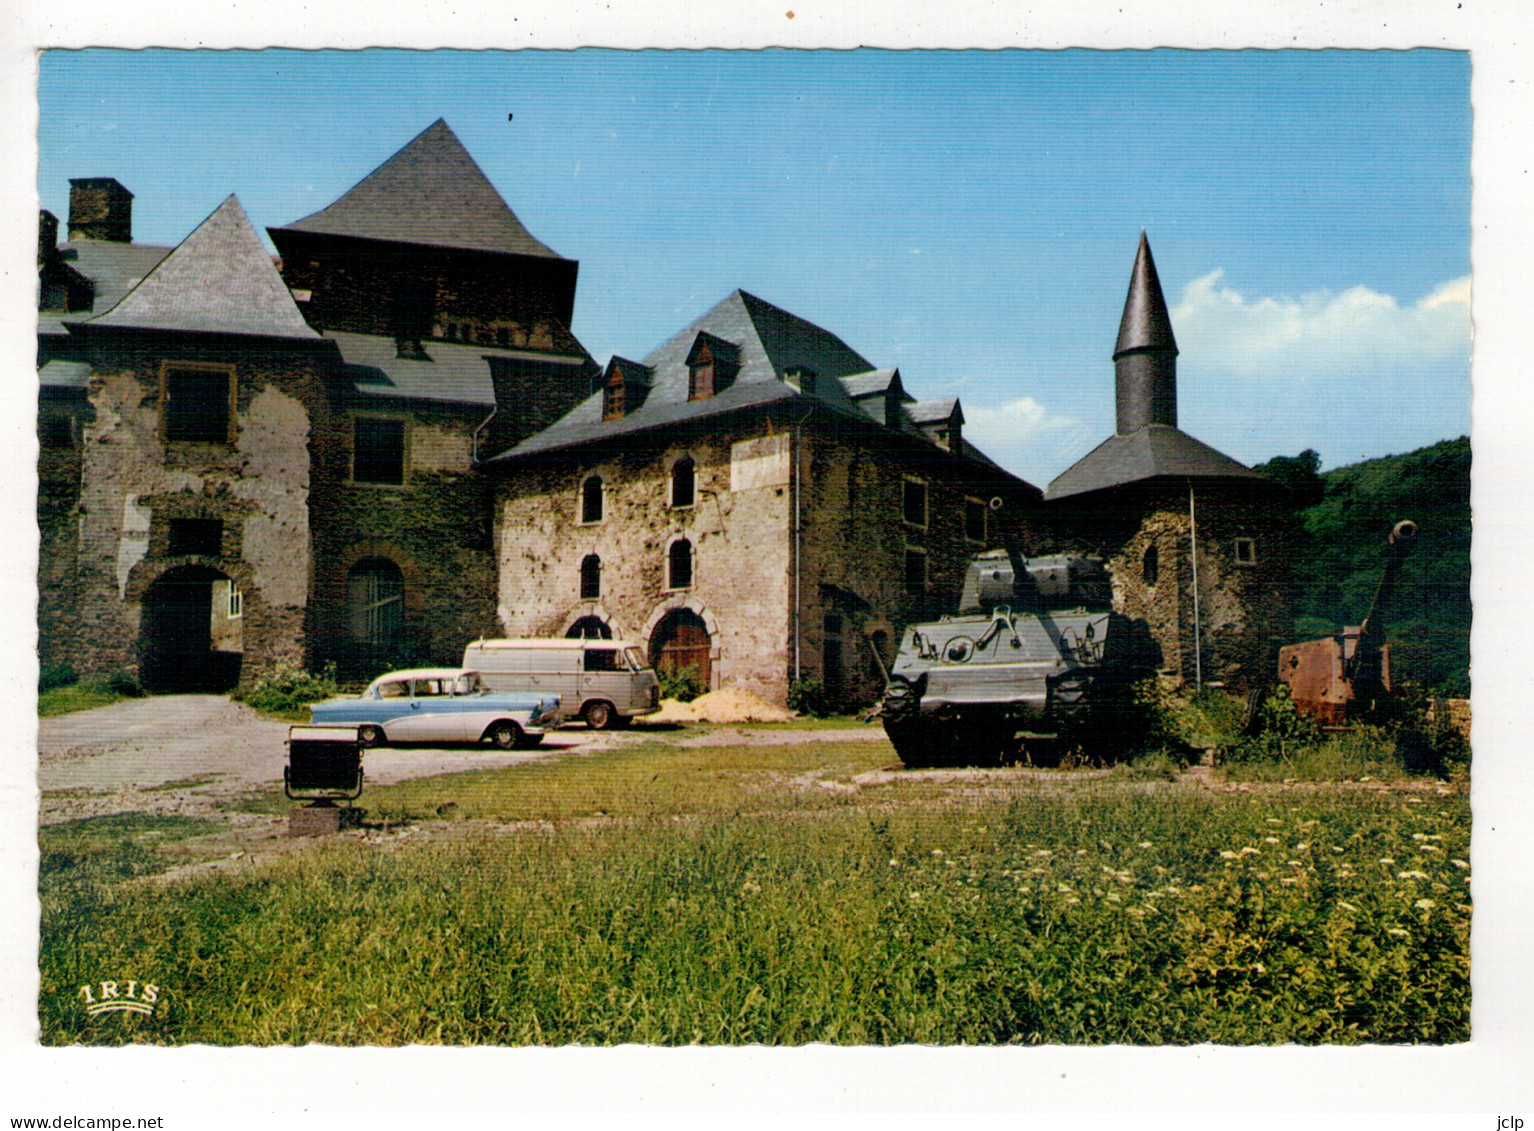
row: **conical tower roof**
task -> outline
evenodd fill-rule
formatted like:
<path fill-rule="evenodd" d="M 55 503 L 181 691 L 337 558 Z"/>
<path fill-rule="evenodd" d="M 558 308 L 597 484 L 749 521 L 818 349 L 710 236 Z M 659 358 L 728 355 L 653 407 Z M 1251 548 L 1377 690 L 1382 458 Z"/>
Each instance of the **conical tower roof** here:
<path fill-rule="evenodd" d="M 147 329 L 319 340 L 321 336 L 305 322 L 236 196 L 231 195 L 109 311 L 79 323 L 94 327 Z"/>
<path fill-rule="evenodd" d="M 439 119 L 325 209 L 278 229 L 499 253 L 559 258 L 556 252 L 531 236 L 443 119 Z"/>
<path fill-rule="evenodd" d="M 1170 318 L 1146 235 L 1142 232 L 1114 353 L 1115 360 L 1128 351 L 1149 349 L 1177 351 Z"/>

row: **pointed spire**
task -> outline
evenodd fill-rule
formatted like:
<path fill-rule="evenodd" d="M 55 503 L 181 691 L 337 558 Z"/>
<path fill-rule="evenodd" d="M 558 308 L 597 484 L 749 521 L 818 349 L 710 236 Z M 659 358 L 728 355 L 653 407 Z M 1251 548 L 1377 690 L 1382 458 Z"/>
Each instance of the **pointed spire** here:
<path fill-rule="evenodd" d="M 1117 435 L 1128 435 L 1151 423 L 1175 427 L 1177 423 L 1176 386 L 1176 360 L 1178 351 L 1166 305 L 1146 236 L 1142 231 L 1113 357 L 1115 362 Z"/>
<path fill-rule="evenodd" d="M 438 119 L 329 206 L 280 229 L 462 249 L 557 258 L 557 254 L 528 232 L 444 120 Z"/>
<path fill-rule="evenodd" d="M 320 336 L 304 320 L 236 196 L 231 195 L 109 311 L 85 321 L 92 326 L 235 334 L 318 340 Z"/>
<path fill-rule="evenodd" d="M 1171 350 L 1175 356 L 1177 348 L 1166 304 L 1146 234 L 1142 231 L 1114 353 L 1114 359 L 1131 350 L 1140 349 Z"/>

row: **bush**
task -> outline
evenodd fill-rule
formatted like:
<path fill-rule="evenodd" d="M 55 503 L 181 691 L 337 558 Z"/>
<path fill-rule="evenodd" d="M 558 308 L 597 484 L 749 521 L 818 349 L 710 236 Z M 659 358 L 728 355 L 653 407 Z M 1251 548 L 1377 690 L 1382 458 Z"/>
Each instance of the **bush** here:
<path fill-rule="evenodd" d="M 1157 677 L 1136 682 L 1133 689 L 1133 741 L 1138 755 L 1162 753 L 1179 760 L 1186 752 L 1224 746 L 1235 740 L 1241 722 L 1242 706 L 1224 692 L 1213 688 L 1194 690 Z"/>
<path fill-rule="evenodd" d="M 78 674 L 71 664 L 66 662 L 46 665 L 41 666 L 39 673 L 38 690 L 41 693 L 75 684 L 78 680 Z"/>
<path fill-rule="evenodd" d="M 705 690 L 704 682 L 695 668 L 685 668 L 674 671 L 658 673 L 661 697 L 682 702 L 689 702 L 699 697 Z"/>
<path fill-rule="evenodd" d="M 1395 735 L 1396 753 L 1407 772 L 1447 776 L 1457 769 L 1462 772 L 1468 768 L 1471 758 L 1470 742 L 1453 723 L 1446 703 L 1437 701 L 1418 685 L 1406 683 L 1398 686 L 1399 725 Z"/>
<path fill-rule="evenodd" d="M 254 681 L 250 688 L 233 696 L 256 710 L 280 714 L 302 712 L 309 704 L 333 697 L 339 693 L 334 664 L 327 664 L 321 674 L 310 673 L 294 661 L 282 661 L 277 666 Z"/>
<path fill-rule="evenodd" d="M 801 679 L 790 682 L 787 698 L 787 705 L 789 709 L 807 716 L 818 717 L 828 714 L 824 688 L 821 681 L 814 679 Z"/>
<path fill-rule="evenodd" d="M 1226 760 L 1236 762 L 1276 761 L 1285 760 L 1300 748 L 1314 745 L 1320 739 L 1320 731 L 1314 720 L 1300 711 L 1287 684 L 1279 683 L 1270 688 L 1259 704 L 1252 719 L 1251 734 L 1231 744 L 1226 753 Z"/>
<path fill-rule="evenodd" d="M 143 697 L 145 693 L 138 681 L 130 672 L 116 671 L 101 677 L 97 677 L 87 682 L 99 683 L 102 689 L 111 694 L 132 698 Z"/>

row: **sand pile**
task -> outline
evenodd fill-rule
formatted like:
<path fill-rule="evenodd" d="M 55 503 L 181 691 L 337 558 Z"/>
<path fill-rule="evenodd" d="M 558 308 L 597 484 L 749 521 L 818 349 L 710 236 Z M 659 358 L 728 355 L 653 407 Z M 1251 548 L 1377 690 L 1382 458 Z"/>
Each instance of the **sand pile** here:
<path fill-rule="evenodd" d="M 725 723 L 760 722 L 782 722 L 797 718 L 797 713 L 769 702 L 747 691 L 731 686 L 706 694 L 686 704 L 673 699 L 664 699 L 658 712 L 642 717 L 644 722 L 702 722 Z"/>

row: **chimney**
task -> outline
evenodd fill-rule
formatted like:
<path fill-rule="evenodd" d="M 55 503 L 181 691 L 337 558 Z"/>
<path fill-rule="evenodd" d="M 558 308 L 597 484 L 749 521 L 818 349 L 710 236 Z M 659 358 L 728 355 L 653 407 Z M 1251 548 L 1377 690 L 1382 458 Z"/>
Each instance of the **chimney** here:
<path fill-rule="evenodd" d="M 49 211 L 45 209 L 40 211 L 37 261 L 39 266 L 51 261 L 57 257 L 58 219 Z"/>
<path fill-rule="evenodd" d="M 1115 350 L 1117 434 L 1128 435 L 1150 423 L 1177 427 L 1176 358 L 1178 353 L 1167 309 L 1146 235 L 1142 233 Z"/>
<path fill-rule="evenodd" d="M 70 206 L 68 228 L 68 240 L 87 239 L 126 243 L 132 243 L 132 194 L 114 178 L 71 178 Z"/>

